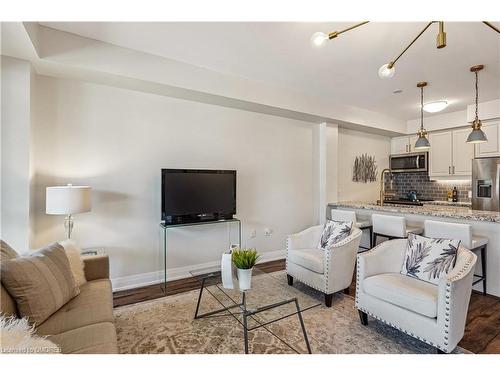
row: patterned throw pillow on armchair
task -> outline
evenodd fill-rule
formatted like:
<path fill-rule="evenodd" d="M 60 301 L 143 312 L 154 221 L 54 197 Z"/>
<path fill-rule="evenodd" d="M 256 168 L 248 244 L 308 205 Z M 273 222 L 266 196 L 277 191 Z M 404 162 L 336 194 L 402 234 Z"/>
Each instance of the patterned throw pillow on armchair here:
<path fill-rule="evenodd" d="M 323 250 L 327 250 L 335 244 L 346 238 L 350 235 L 353 223 L 350 221 L 341 221 L 327 220 L 324 226 L 322 234 L 319 242 L 317 248 Z"/>
<path fill-rule="evenodd" d="M 430 238 L 410 233 L 408 239 L 407 246 L 402 269 L 401 274 L 408 276 L 437 285 L 439 284 L 439 279 L 452 270 L 455 265 L 458 248 L 460 244 L 460 240 L 445 239 L 439 238 Z"/>

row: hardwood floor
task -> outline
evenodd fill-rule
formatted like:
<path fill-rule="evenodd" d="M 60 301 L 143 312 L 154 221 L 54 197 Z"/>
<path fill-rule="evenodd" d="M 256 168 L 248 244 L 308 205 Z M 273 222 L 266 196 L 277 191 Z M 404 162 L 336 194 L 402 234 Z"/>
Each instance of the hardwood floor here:
<path fill-rule="evenodd" d="M 458 345 L 474 353 L 500 354 L 500 298 L 473 292 L 471 297 L 464 336 Z M 163 290 L 161 284 L 153 285 L 114 293 L 114 307 L 121 306 L 162 297 L 164 296 Z M 172 295 L 200 288 L 199 283 L 195 278 L 187 278 L 180 280 L 172 281 L 167 283 L 167 295 Z M 285 269 L 285 260 L 279 260 L 263 263 L 257 266 L 266 272 L 272 272 Z M 354 296 L 355 290 L 355 278 L 351 284 L 349 294 Z"/>

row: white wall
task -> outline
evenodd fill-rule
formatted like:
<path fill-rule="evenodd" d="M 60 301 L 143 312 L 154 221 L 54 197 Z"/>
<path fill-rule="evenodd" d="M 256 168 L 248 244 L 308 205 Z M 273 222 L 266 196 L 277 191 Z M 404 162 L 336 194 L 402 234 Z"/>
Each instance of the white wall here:
<path fill-rule="evenodd" d="M 30 205 L 30 82 L 31 68 L 29 62 L 2 56 L 1 61 L 1 190 L 1 230 L 0 237 L 20 252 L 24 252 L 29 249 L 30 233 L 30 221 L 29 217 Z"/>
<path fill-rule="evenodd" d="M 339 133 L 343 131 L 349 131 L 347 130 L 340 130 L 337 124 L 329 124 L 326 129 L 326 169 L 327 167 L 326 176 L 326 200 L 327 204 L 338 200 L 339 174 Z M 364 199 L 361 195 L 358 199 Z M 367 133 L 359 133 L 363 135 Z"/>
<path fill-rule="evenodd" d="M 347 129 L 340 128 L 338 134 L 338 201 L 359 200 L 366 200 L 373 201 L 379 198 L 380 178 L 381 171 L 389 166 L 390 142 L 390 138 L 388 137 L 364 133 Z M 366 183 L 352 182 L 352 170 L 354 163 L 355 157 L 365 153 L 375 157 L 378 169 L 376 182 Z"/>
<path fill-rule="evenodd" d="M 222 107 L 186 101 L 94 84 L 37 76 L 33 128 L 36 189 L 35 243 L 40 246 L 64 236 L 62 217 L 45 215 L 44 210 L 44 188 L 53 184 L 87 184 L 93 187 L 93 211 L 75 217 L 74 237 L 84 247 L 104 246 L 111 259 L 111 277 L 124 285 L 132 279 L 120 279 L 132 275 L 153 273 L 159 269 L 160 168 L 195 168 L 236 169 L 238 173 L 238 216 L 243 222 L 243 245 L 255 247 L 263 253 L 284 249 L 285 235 L 304 229 L 313 223 L 313 175 L 312 128 L 310 123 Z M 175 269 L 218 260 L 228 242 L 226 229 L 207 228 L 177 230 L 169 239 L 168 268 Z M 273 234 L 266 238 L 263 233 L 265 227 L 272 228 Z M 257 229 L 257 238 L 250 238 L 251 229 Z"/>

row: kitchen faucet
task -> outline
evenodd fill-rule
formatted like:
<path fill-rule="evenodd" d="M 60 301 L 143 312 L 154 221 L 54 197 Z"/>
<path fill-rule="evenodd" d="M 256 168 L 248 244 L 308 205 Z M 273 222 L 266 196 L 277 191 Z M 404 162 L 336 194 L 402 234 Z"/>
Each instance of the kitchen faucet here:
<path fill-rule="evenodd" d="M 384 177 L 385 173 L 391 173 L 391 177 L 392 179 L 392 174 L 390 169 L 386 168 L 382 170 L 380 180 L 380 205 L 381 207 L 384 203 L 385 193 L 385 182 Z"/>

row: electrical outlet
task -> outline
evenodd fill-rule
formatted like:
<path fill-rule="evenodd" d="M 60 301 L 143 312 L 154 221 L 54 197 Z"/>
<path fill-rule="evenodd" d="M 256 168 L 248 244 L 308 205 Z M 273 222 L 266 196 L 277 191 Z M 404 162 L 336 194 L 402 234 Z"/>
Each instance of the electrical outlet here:
<path fill-rule="evenodd" d="M 250 233 L 250 238 L 255 238 L 257 236 L 257 232 L 256 229 L 252 229 Z"/>
<path fill-rule="evenodd" d="M 273 233 L 271 228 L 265 228 L 264 230 L 264 234 L 265 236 L 269 236 L 273 234 L 271 233 Z"/>

